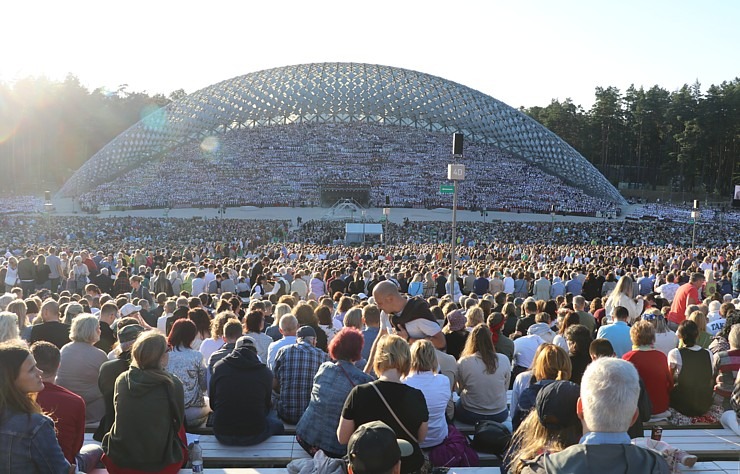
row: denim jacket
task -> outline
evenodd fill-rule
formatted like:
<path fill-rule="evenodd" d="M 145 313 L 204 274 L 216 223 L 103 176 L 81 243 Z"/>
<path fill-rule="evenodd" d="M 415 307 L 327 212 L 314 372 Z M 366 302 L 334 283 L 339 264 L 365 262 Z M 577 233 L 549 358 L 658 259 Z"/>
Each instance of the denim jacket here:
<path fill-rule="evenodd" d="M 53 421 L 46 416 L 39 414 L 30 415 L 9 410 L 0 422 L 0 472 L 4 473 L 45 474 L 65 474 L 69 473 L 70 465 L 64 457 L 57 439 Z"/>
<path fill-rule="evenodd" d="M 344 361 L 326 362 L 321 365 L 314 379 L 309 405 L 296 426 L 296 433 L 308 444 L 334 454 L 346 453 L 346 446 L 338 442 L 336 433 L 343 406 L 347 396 L 354 386 L 373 381 L 372 377 L 355 367 L 352 363 Z"/>

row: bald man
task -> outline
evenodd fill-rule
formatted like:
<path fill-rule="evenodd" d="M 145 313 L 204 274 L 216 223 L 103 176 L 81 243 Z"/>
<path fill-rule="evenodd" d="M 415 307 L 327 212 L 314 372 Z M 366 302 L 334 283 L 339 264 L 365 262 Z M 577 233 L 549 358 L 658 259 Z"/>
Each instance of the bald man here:
<path fill-rule="evenodd" d="M 395 328 L 396 334 L 402 337 L 411 343 L 418 339 L 429 339 L 437 349 L 444 349 L 446 345 L 446 340 L 437 322 L 430 311 L 428 303 L 421 297 L 407 298 L 399 293 L 398 287 L 390 281 L 382 281 L 373 288 L 373 295 L 376 305 L 389 316 L 391 325 Z"/>

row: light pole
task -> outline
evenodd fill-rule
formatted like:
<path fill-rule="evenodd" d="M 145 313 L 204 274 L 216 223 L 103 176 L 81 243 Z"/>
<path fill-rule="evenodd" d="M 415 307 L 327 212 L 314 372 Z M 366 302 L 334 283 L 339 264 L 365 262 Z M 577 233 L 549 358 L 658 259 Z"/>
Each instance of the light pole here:
<path fill-rule="evenodd" d="M 384 243 L 386 246 L 389 245 L 388 230 L 388 221 L 390 212 L 390 208 L 385 207 L 387 208 L 383 208 L 383 212 L 385 223 L 384 221 L 385 226 L 384 235 Z"/>
<path fill-rule="evenodd" d="M 449 291 L 454 302 L 454 291 L 456 259 L 455 257 L 456 237 L 456 217 L 458 189 L 458 181 L 464 180 L 465 176 L 465 166 L 461 164 L 448 164 L 448 179 L 453 181 L 454 189 L 453 196 L 452 219 L 451 257 L 450 287 Z M 463 133 L 455 133 L 453 136 L 453 160 L 462 159 L 463 155 Z"/>
<path fill-rule="evenodd" d="M 700 214 L 699 207 L 699 201 L 694 199 L 693 209 L 691 215 L 693 221 L 692 242 L 692 251 L 695 251 L 695 242 L 696 228 L 697 220 Z"/>

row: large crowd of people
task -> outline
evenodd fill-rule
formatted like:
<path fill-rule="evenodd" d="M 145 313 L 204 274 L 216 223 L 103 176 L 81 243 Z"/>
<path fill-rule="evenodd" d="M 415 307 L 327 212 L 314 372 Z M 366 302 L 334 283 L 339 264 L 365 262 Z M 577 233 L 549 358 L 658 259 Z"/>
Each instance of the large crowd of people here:
<path fill-rule="evenodd" d="M 690 248 L 689 226 L 678 223 L 537 223 L 465 223 L 458 226 L 459 246 L 454 266 L 449 257 L 449 223 L 413 222 L 391 225 L 386 245 L 354 246 L 330 243 L 341 234 L 341 223 L 310 221 L 294 227 L 289 221 L 204 220 L 157 218 L 38 217 L 4 216 L 0 243 L 7 251 L 0 259 L 0 421 L 0 436 L 25 438 L 28 429 L 40 432 L 38 444 L 1 453 L 20 472 L 32 472 L 43 461 L 60 472 L 74 465 L 82 471 L 102 464 L 111 472 L 177 472 L 185 457 L 182 441 L 187 430 L 210 428 L 223 445 L 252 445 L 282 432 L 283 423 L 297 424 L 296 439 L 307 452 L 337 458 L 346 454 L 366 424 L 381 422 L 411 446 L 400 458 L 399 472 L 418 472 L 431 458 L 440 463 L 469 461 L 444 459 L 456 437 L 453 420 L 469 424 L 482 420 L 510 424 L 514 432 L 503 469 L 512 472 L 536 472 L 544 466 L 573 466 L 591 452 L 608 451 L 600 433 L 620 433 L 618 444 L 629 444 L 650 417 L 680 424 L 717 420 L 740 402 L 740 247 L 720 228 L 708 229 L 697 248 Z M 633 446 L 622 461 L 650 463 L 650 472 L 668 472 L 663 460 Z M 81 432 L 94 426 L 102 446 L 83 446 Z M 697 458 L 673 449 L 672 461 L 691 465 Z M 629 391 L 604 390 L 599 378 L 617 381 Z M 621 420 L 603 418 L 604 407 L 617 408 Z M 557 404 L 557 423 L 547 423 L 547 411 Z M 17 428 L 27 413 L 34 423 Z M 575 408 L 579 392 L 585 408 Z M 641 379 L 644 403 L 638 403 Z M 505 394 L 512 388 L 510 407 Z"/>
<path fill-rule="evenodd" d="M 362 184 L 370 187 L 370 206 L 380 207 L 387 202 L 394 207 L 451 207 L 451 196 L 439 194 L 439 185 L 447 183 L 447 165 L 451 158 L 448 134 L 421 131 L 410 127 L 355 123 L 351 124 L 297 124 L 239 129 L 205 139 L 202 143 L 188 143 L 168 152 L 159 160 L 140 166 L 79 196 L 82 209 L 134 208 L 209 207 L 246 205 L 265 206 L 318 206 L 322 201 L 320 190 L 323 183 Z M 557 212 L 584 215 L 617 212 L 617 205 L 598 197 L 594 197 L 533 165 L 513 158 L 492 145 L 470 142 L 465 147 L 466 180 L 460 182 L 458 204 L 462 208 L 549 213 L 554 205 Z"/>

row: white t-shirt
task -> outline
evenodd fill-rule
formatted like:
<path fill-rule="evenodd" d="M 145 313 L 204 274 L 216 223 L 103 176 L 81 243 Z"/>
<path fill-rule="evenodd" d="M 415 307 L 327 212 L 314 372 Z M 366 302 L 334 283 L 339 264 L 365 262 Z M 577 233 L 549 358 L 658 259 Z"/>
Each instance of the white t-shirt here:
<path fill-rule="evenodd" d="M 712 336 L 716 336 L 718 332 L 722 330 L 726 323 L 726 318 L 720 318 L 715 320 L 708 323 L 706 328 L 706 332 Z"/>
<path fill-rule="evenodd" d="M 433 336 L 440 332 L 441 329 L 438 323 L 422 318 L 420 319 L 412 320 L 405 324 L 406 330 L 410 338 L 415 339 L 420 339 Z M 385 329 L 390 334 L 395 334 L 395 329 L 390 322 L 389 315 L 383 311 L 381 313 L 380 323 L 381 330 Z"/>
<path fill-rule="evenodd" d="M 522 367 L 531 368 L 536 351 L 539 346 L 545 342 L 542 338 L 536 335 L 528 335 L 516 339 L 514 342 L 515 349 L 514 350 L 513 365 Z"/>
<path fill-rule="evenodd" d="M 424 372 L 418 373 L 412 372 L 405 380 L 406 384 L 421 391 L 425 398 L 429 414 L 428 427 L 428 432 L 424 441 L 419 444 L 421 448 L 433 447 L 442 443 L 448 434 L 447 423 L 445 417 L 445 411 L 451 396 L 449 380 L 446 376 L 429 372 Z"/>
<path fill-rule="evenodd" d="M 676 348 L 671 350 L 668 354 L 668 363 L 675 377 L 679 376 L 682 366 L 682 358 L 679 350 L 680 349 Z M 709 360 L 713 361 L 712 355 L 709 350 L 705 349 L 698 345 L 695 345 L 687 349 L 694 351 L 699 351 L 703 350 L 707 352 L 709 356 Z"/>

